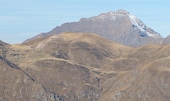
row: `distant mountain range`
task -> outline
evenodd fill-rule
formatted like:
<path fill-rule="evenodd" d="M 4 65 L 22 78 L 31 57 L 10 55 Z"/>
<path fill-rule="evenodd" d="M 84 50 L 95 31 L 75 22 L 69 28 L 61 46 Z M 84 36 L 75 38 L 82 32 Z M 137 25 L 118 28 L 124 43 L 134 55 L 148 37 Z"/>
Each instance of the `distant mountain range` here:
<path fill-rule="evenodd" d="M 58 26 L 49 32 L 45 33 L 42 33 L 36 36 L 25 41 L 23 42 L 25 43 L 31 40 L 33 40 L 39 38 L 43 38 L 49 36 L 56 35 L 54 34 L 59 34 L 63 32 L 84 32 L 95 33 L 108 39 L 113 41 L 114 42 L 128 46 L 134 46 L 132 47 L 142 46 L 149 43 L 170 43 L 169 38 L 170 37 L 168 37 L 164 39 L 160 34 L 156 32 L 152 29 L 148 27 L 140 20 L 131 14 L 127 11 L 123 10 L 119 10 L 115 12 L 113 12 L 103 13 L 97 16 L 96 16 L 89 18 L 83 18 L 78 21 L 79 22 L 73 22 L 65 23 L 60 26 Z"/>

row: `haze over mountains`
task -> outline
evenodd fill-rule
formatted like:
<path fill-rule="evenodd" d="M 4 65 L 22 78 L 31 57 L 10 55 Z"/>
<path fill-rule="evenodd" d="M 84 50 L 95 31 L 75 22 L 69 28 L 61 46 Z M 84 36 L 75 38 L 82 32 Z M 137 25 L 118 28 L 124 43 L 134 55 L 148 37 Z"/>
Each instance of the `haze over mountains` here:
<path fill-rule="evenodd" d="M 124 46 L 113 42 L 95 34 L 91 33 L 61 33 L 63 34 L 56 35 L 49 37 L 38 39 L 33 40 L 28 42 L 24 44 L 16 45 L 10 45 L 2 43 L 6 48 L 5 57 L 0 56 L 0 70 L 1 74 L 0 79 L 0 93 L 1 95 L 0 100 L 3 101 L 9 100 L 8 101 L 18 100 L 23 101 L 157 101 L 168 101 L 170 97 L 169 92 L 170 94 L 170 61 L 170 45 L 152 44 L 141 47 L 135 48 Z"/>
<path fill-rule="evenodd" d="M 63 32 L 84 32 L 95 33 L 108 39 L 113 41 L 114 42 L 125 45 L 130 46 L 136 47 L 137 46 L 141 46 L 145 45 L 149 43 L 170 43 L 170 41 L 167 39 L 162 38 L 162 36 L 158 33 L 156 32 L 152 29 L 148 27 L 140 20 L 131 14 L 127 11 L 123 10 L 119 10 L 115 12 L 113 12 L 103 13 L 97 16 L 96 16 L 89 18 L 83 18 L 76 22 L 65 23 L 60 26 L 58 26 L 49 32 L 45 33 L 42 33 L 32 38 L 25 41 L 26 42 L 30 40 L 35 40 L 33 39 L 41 38 L 53 35 L 62 33 Z"/>

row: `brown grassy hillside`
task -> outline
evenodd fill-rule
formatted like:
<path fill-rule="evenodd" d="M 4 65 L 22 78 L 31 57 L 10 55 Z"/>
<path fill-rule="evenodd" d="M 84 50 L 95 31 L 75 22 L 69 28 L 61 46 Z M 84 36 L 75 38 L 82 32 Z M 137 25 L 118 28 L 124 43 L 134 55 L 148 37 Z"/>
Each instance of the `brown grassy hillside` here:
<path fill-rule="evenodd" d="M 7 86 L 7 92 L 10 92 L 11 94 L 4 95 L 5 93 L 2 89 L 1 92 L 3 95 L 3 99 L 12 99 L 17 97 L 13 94 L 17 91 L 22 91 L 22 86 L 26 88 L 27 86 L 33 89 L 24 91 L 21 95 L 25 97 L 20 100 L 31 101 L 91 101 L 168 101 L 170 97 L 169 95 L 170 91 L 170 84 L 169 80 L 170 76 L 170 45 L 166 45 L 152 44 L 137 48 L 133 48 L 114 43 L 104 38 L 94 34 L 90 33 L 61 33 L 63 34 L 56 35 L 49 37 L 41 39 L 34 40 L 29 42 L 25 44 L 17 45 L 10 45 L 10 49 L 7 53 L 6 58 L 14 63 L 18 65 L 19 70 L 10 67 L 7 63 L 2 60 L 3 65 L 7 67 L 11 72 L 3 74 L 2 72 L 0 87 L 3 87 L 7 80 L 8 84 Z M 24 84 L 24 76 L 30 80 L 28 84 Z M 32 95 L 42 96 L 36 99 L 40 100 L 32 100 Z M 17 85 L 16 80 L 23 81 Z M 7 76 L 9 75 L 14 75 L 13 78 Z M 44 93 L 39 94 L 40 90 Z M 5 70 L 3 68 L 1 71 Z M 16 94 L 20 94 L 19 92 Z M 54 95 L 47 95 L 52 94 Z"/>

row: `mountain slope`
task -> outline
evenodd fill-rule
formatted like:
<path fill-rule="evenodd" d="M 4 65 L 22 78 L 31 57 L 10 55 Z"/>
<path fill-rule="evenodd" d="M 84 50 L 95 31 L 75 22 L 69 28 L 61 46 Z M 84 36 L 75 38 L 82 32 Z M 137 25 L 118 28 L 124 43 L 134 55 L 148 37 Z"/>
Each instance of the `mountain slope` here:
<path fill-rule="evenodd" d="M 35 49 L 39 50 L 43 49 L 46 53 L 50 54 L 55 57 L 64 59 L 74 61 L 80 64 L 95 67 L 101 67 L 97 64 L 104 62 L 108 60 L 108 58 L 113 59 L 120 57 L 121 57 L 122 54 L 124 54 L 128 53 L 131 49 L 131 48 L 121 45 L 114 43 L 98 35 L 97 35 L 90 33 L 63 33 L 58 35 L 57 35 L 44 39 L 37 43 L 31 44 L 31 45 L 35 47 Z M 32 43 L 31 41 L 26 44 Z M 91 61 L 94 60 L 96 61 Z M 87 59 L 88 58 L 90 59 Z"/>
<path fill-rule="evenodd" d="M 164 39 L 163 43 L 166 44 L 170 44 L 170 35 L 169 35 Z"/>
<path fill-rule="evenodd" d="M 0 56 L 1 56 L 5 57 L 7 52 L 11 49 L 10 48 L 9 49 L 10 45 L 6 43 L 4 43 L 4 42 L 0 40 Z"/>
<path fill-rule="evenodd" d="M 39 84 L 26 73 L 22 70 L 16 65 L 4 58 L 5 57 L 0 56 L 0 91 L 0 100 L 3 101 L 38 101 L 57 101 L 59 97 L 59 96 L 53 94 L 53 93 L 46 91 L 46 87 L 45 89 L 41 84 Z"/>
<path fill-rule="evenodd" d="M 11 56 L 11 52 L 6 57 L 20 66 L 20 67 L 34 79 L 36 83 L 43 85 L 48 92 L 52 92 L 57 95 L 60 95 L 60 99 L 71 101 L 75 100 L 82 101 L 91 101 L 100 99 L 100 93 L 102 89 L 99 85 L 101 84 L 100 79 L 100 75 L 97 73 L 102 71 L 106 66 L 103 66 L 107 63 L 111 63 L 112 59 L 120 57 L 127 54 L 132 48 L 127 47 L 122 45 L 119 45 L 113 42 L 101 37 L 101 36 L 90 33 L 63 33 L 61 34 L 52 36 L 48 38 L 44 38 L 31 41 L 26 44 L 25 48 L 20 48 L 21 46 L 12 45 L 13 50 L 17 50 L 12 53 L 13 54 L 18 51 L 23 52 L 16 56 Z M 106 70 L 110 70 L 111 66 L 108 65 Z M 33 47 L 30 49 L 26 47 Z"/>
<path fill-rule="evenodd" d="M 124 74 L 119 78 L 114 80 L 115 83 L 106 86 L 110 86 L 110 88 L 105 95 L 98 101 L 105 101 L 109 100 L 120 101 L 145 101 L 153 101 L 155 100 L 166 101 L 170 98 L 168 94 L 170 90 L 169 85 L 170 83 L 168 77 L 169 79 L 169 71 L 170 63 L 169 65 L 170 57 L 169 59 L 170 54 L 169 49 L 170 45 L 157 45 L 151 44 L 153 45 L 149 45 L 141 47 L 135 50 L 135 51 L 128 55 L 129 58 L 134 58 L 140 61 L 136 66 L 136 68 L 131 71 L 129 71 L 129 73 Z M 107 80 L 107 82 L 112 82 Z"/>
<path fill-rule="evenodd" d="M 114 43 L 98 35 L 91 33 L 63 33 L 58 35 L 54 35 L 50 37 L 36 39 L 28 42 L 19 46 L 11 45 L 14 50 L 19 50 L 23 52 L 21 54 L 13 57 L 8 52 L 7 58 L 12 61 L 19 65 L 19 67 L 33 79 L 36 84 L 40 84 L 44 87 L 46 91 L 51 92 L 55 95 L 59 96 L 60 100 L 75 101 L 117 101 L 153 101 L 157 100 L 162 101 L 166 101 L 169 99 L 170 85 L 169 79 L 170 77 L 169 72 L 170 62 L 170 45 L 151 44 L 136 48 L 133 48 Z M 44 98 L 48 98 L 45 95 Z"/>
<path fill-rule="evenodd" d="M 124 10 L 119 10 L 115 12 L 113 12 L 103 13 L 97 16 L 96 16 L 89 18 L 83 18 L 81 19 L 77 22 L 65 23 L 60 26 L 58 26 L 51 31 L 47 33 L 42 33 L 32 38 L 25 41 L 24 43 L 29 42 L 27 41 L 33 40 L 38 38 L 42 38 L 44 37 L 62 33 L 63 32 L 84 32 L 95 33 L 115 42 L 125 45 L 130 46 L 142 46 L 146 44 L 154 42 L 153 41 L 153 40 L 162 38 L 161 35 L 145 25 L 142 21 L 138 19 L 134 16 L 132 15 L 128 12 Z"/>

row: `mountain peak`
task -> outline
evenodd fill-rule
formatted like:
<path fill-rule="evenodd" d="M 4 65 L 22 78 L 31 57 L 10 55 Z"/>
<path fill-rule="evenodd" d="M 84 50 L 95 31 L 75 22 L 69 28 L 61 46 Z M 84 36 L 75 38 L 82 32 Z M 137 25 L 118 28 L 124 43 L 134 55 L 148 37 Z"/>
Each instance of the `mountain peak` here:
<path fill-rule="evenodd" d="M 110 11 L 106 13 L 101 13 L 100 15 L 89 18 L 91 20 L 101 20 L 102 18 L 102 20 L 106 19 L 115 20 L 118 18 L 127 16 L 128 12 L 124 10 L 119 10 L 115 12 L 111 11 Z"/>
<path fill-rule="evenodd" d="M 156 33 L 151 33 L 147 31 L 147 29 L 148 27 L 139 19 L 133 15 L 128 12 L 128 11 L 121 9 L 115 12 L 119 13 L 124 14 L 128 16 L 131 21 L 132 25 L 138 29 L 140 29 L 140 31 L 151 37 L 156 38 L 162 38 L 162 36 L 160 34 Z"/>
<path fill-rule="evenodd" d="M 114 11 L 116 12 L 110 11 L 106 14 L 115 15 L 120 15 L 118 16 L 122 15 L 120 16 L 126 16 L 130 13 L 129 12 L 123 9 L 118 9 L 120 10 Z"/>
<path fill-rule="evenodd" d="M 84 32 L 95 33 L 104 37 L 115 42 L 129 46 L 141 46 L 152 42 L 152 40 L 154 40 L 158 38 L 162 38 L 162 36 L 161 35 L 145 25 L 142 21 L 131 14 L 127 11 L 122 9 L 120 9 L 116 11 L 115 12 L 111 11 L 99 14 L 99 15 L 88 18 L 82 18 L 77 22 L 73 22 L 65 23 L 60 26 L 57 27 L 50 31 L 50 32 L 39 35 L 31 39 L 41 38 L 40 37 L 53 35 L 55 34 L 59 34 L 63 32 Z"/>
<path fill-rule="evenodd" d="M 123 9 L 120 9 L 115 12 L 124 13 L 129 13 L 129 12 Z"/>
<path fill-rule="evenodd" d="M 133 15 L 128 12 L 128 11 L 121 9 L 118 10 L 114 12 L 110 11 L 109 12 L 100 14 L 100 15 L 85 19 L 88 20 L 92 20 L 96 21 L 101 20 L 108 20 L 115 21 L 120 18 L 126 18 L 130 20 L 132 25 L 133 26 L 135 30 L 140 30 L 142 34 L 143 33 L 145 36 L 149 36 L 155 38 L 162 38 L 161 34 L 160 36 L 159 33 L 152 32 L 152 33 L 146 30 L 149 28 L 139 19 Z"/>
<path fill-rule="evenodd" d="M 162 36 L 158 33 L 151 33 L 147 31 L 147 29 L 151 29 L 147 27 L 141 20 L 137 18 L 133 15 L 128 12 L 127 14 L 129 18 L 130 19 L 132 24 L 133 24 L 133 26 L 139 29 L 140 29 L 140 31 L 146 34 L 151 37 L 156 38 L 162 38 Z"/>

